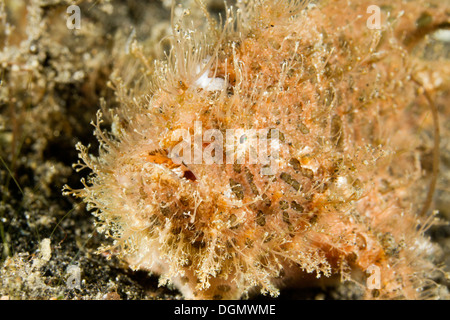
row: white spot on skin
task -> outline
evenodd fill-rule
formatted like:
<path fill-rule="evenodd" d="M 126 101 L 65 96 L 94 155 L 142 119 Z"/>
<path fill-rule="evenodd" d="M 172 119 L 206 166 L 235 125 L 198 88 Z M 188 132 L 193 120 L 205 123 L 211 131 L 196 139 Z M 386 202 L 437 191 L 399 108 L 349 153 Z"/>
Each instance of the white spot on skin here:
<path fill-rule="evenodd" d="M 205 90 L 210 91 L 220 91 L 224 90 L 227 86 L 226 80 L 221 78 L 210 78 L 208 77 L 208 73 L 209 71 L 204 72 L 201 77 L 196 80 L 195 85 Z"/>
<path fill-rule="evenodd" d="M 209 70 L 207 70 L 195 81 L 195 85 L 205 90 L 210 91 L 221 91 L 227 88 L 227 83 L 225 79 L 219 78 L 208 78 Z M 196 72 L 200 72 L 202 67 L 199 64 L 196 69 Z M 203 60 L 204 66 L 207 62 L 206 58 L 204 62 Z"/>
<path fill-rule="evenodd" d="M 346 177 L 343 177 L 341 176 L 337 178 L 337 186 L 339 187 L 343 187 L 347 184 L 347 180 Z"/>
<path fill-rule="evenodd" d="M 307 146 L 306 146 L 299 151 L 299 155 L 305 155 L 312 152 L 314 150 L 311 147 Z"/>
<path fill-rule="evenodd" d="M 184 175 L 184 171 L 179 167 L 175 167 L 177 168 L 173 168 L 172 170 L 178 177 L 182 178 Z"/>
<path fill-rule="evenodd" d="M 411 249 L 420 252 L 424 253 L 428 255 L 432 255 L 435 251 L 435 247 L 429 242 L 422 238 L 420 239 L 416 239 Z"/>
<path fill-rule="evenodd" d="M 433 33 L 433 38 L 435 38 L 437 40 L 445 42 L 450 42 L 450 30 L 446 29 L 440 29 Z"/>

